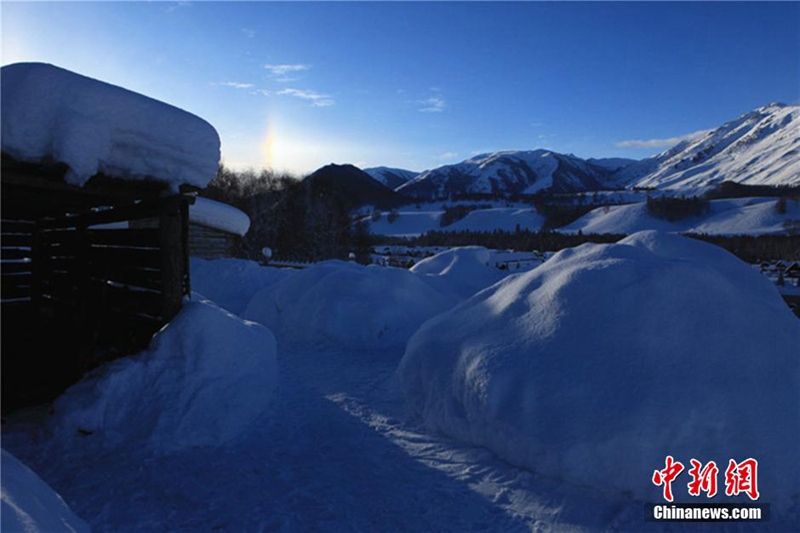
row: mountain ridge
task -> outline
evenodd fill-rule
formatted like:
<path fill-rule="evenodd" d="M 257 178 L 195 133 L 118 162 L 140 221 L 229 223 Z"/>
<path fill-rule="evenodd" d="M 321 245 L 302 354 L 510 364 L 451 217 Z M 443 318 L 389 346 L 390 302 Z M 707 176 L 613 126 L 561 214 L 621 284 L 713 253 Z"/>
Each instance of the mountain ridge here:
<path fill-rule="evenodd" d="M 800 106 L 777 103 L 771 103 L 744 114 L 718 127 L 681 141 L 661 153 L 638 161 L 624 158 L 582 158 L 545 149 L 527 150 L 508 150 L 476 155 L 459 163 L 441 166 L 418 173 L 396 169 L 388 169 L 391 173 L 404 176 L 405 181 L 394 188 L 398 193 L 429 199 L 438 199 L 466 194 L 531 194 L 544 190 L 561 193 L 627 188 L 647 188 L 678 191 L 684 190 L 703 191 L 727 181 L 747 185 L 800 186 Z M 371 175 L 387 167 L 377 167 Z M 386 178 L 375 178 L 382 182 Z"/>

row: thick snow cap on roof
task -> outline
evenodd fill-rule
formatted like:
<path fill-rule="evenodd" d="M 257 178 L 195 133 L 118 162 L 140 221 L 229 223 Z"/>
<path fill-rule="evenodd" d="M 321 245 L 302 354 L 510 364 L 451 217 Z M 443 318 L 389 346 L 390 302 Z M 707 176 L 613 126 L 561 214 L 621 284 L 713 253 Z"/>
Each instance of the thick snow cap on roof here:
<path fill-rule="evenodd" d="M 112 177 L 135 180 L 150 178 L 167 183 L 175 191 L 183 183 L 203 188 L 216 176 L 220 155 L 220 139 L 214 128 L 201 118 L 167 104 L 116 86 L 86 77 L 52 65 L 39 63 L 20 63 L 2 67 L 2 151 L 17 159 L 26 162 L 53 160 L 70 166 L 65 180 L 80 187 L 99 172 Z"/>
<path fill-rule="evenodd" d="M 248 215 L 233 206 L 202 197 L 197 197 L 194 204 L 190 206 L 190 221 L 199 224 L 212 228 L 242 236 L 246 234 L 250 226 L 250 220 Z"/>
<path fill-rule="evenodd" d="M 645 501 L 662 501 L 662 489 L 651 481 L 654 471 L 664 469 L 668 454 L 685 465 L 686 470 L 673 486 L 676 500 L 694 500 L 686 493 L 691 459 L 718 465 L 722 489 L 714 501 L 737 501 L 725 496 L 723 475 L 731 460 L 757 459 L 760 497 L 778 510 L 798 495 L 800 476 L 800 324 L 768 279 L 720 248 L 685 237 L 643 231 L 611 245 L 585 245 L 560 252 L 532 272 L 512 276 L 425 323 L 409 341 L 398 372 L 407 400 L 429 426 L 452 436 L 488 448 L 512 463 L 582 485 L 628 492 Z"/>

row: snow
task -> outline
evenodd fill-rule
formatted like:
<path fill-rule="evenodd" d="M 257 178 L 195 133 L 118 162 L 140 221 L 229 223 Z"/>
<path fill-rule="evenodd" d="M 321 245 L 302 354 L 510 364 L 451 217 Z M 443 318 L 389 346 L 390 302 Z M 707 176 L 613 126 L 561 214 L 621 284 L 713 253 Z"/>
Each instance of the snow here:
<path fill-rule="evenodd" d="M 136 356 L 116 360 L 102 367 L 66 391 L 55 403 L 51 426 L 56 437 L 63 442 L 86 446 L 86 440 L 111 448 L 134 442 L 148 447 L 156 453 L 170 453 L 198 446 L 219 446 L 232 441 L 254 423 L 269 414 L 277 387 L 276 342 L 270 331 L 258 324 L 243 321 L 208 302 L 187 302 L 177 317 L 155 335 L 148 349 Z"/>
<path fill-rule="evenodd" d="M 397 219 L 392 222 L 388 221 L 388 213 L 382 213 L 381 219 L 376 222 L 369 221 L 369 229 L 372 234 L 402 237 L 415 237 L 434 230 L 441 230 L 439 221 L 444 211 L 440 209 L 438 210 L 424 211 L 404 210 L 398 212 Z"/>
<path fill-rule="evenodd" d="M 374 179 L 393 190 L 417 176 L 419 172 L 409 170 L 382 166 L 382 167 L 367 168 L 362 169 Z"/>
<path fill-rule="evenodd" d="M 446 197 L 453 193 L 464 193 L 523 192 L 530 194 L 553 186 L 555 174 L 559 166 L 559 161 L 556 155 L 546 150 L 516 151 L 511 150 L 477 155 L 460 163 L 438 167 L 434 169 L 425 171 L 395 189 L 401 193 L 413 196 Z"/>
<path fill-rule="evenodd" d="M 569 225 L 562 227 L 558 231 L 574 233 L 580 230 L 585 234 L 594 233 L 630 234 L 640 231 L 653 230 L 680 233 L 705 233 L 715 235 L 744 235 L 781 234 L 787 232 L 785 224 L 791 221 L 800 220 L 800 202 L 790 199 L 786 200 L 786 213 L 779 214 L 776 205 L 778 200 L 774 198 L 741 198 L 739 199 L 717 200 L 709 202 L 710 213 L 673 222 L 653 217 L 649 212 L 644 202 L 640 203 L 595 209 Z"/>
<path fill-rule="evenodd" d="M 450 307 L 457 300 L 448 298 L 429 286 L 417 276 L 404 269 L 374 266 L 365 267 L 357 264 L 338 261 L 328 261 L 316 264 L 256 293 L 242 316 L 265 325 L 275 332 L 281 346 L 302 347 L 351 346 L 360 349 L 373 349 L 402 346 L 424 321 Z"/>
<path fill-rule="evenodd" d="M 2 512 L 0 516 L 0 525 L 3 531 L 9 532 L 40 533 L 57 533 L 61 532 L 88 533 L 90 530 L 87 524 L 77 517 L 58 494 L 31 470 L 6 450 L 2 450 Z"/>
<path fill-rule="evenodd" d="M 63 427 L 62 399 L 51 416 L 49 407 L 4 416 L 3 447 L 33 468 L 96 532 L 209 531 L 419 531 L 460 532 L 664 531 L 664 524 L 645 521 L 642 502 L 605 484 L 598 488 L 511 464 L 499 452 L 433 431 L 409 406 L 396 369 L 404 357 L 404 333 L 387 345 L 361 336 L 373 314 L 386 314 L 411 329 L 433 297 L 446 309 L 458 302 L 426 286 L 436 275 L 451 281 L 482 279 L 484 250 L 468 247 L 432 258 L 414 272 L 333 262 L 290 273 L 276 282 L 277 270 L 241 260 L 192 261 L 192 273 L 206 269 L 202 292 L 214 288 L 235 307 L 249 299 L 249 285 L 264 284 L 254 302 L 280 303 L 293 335 L 319 339 L 342 310 L 338 341 L 325 338 L 324 344 L 279 342 L 280 357 L 262 327 L 235 318 L 208 303 L 191 303 L 191 317 L 162 331 L 176 342 L 158 342 L 158 356 L 173 363 L 174 372 L 150 372 L 133 387 L 132 370 L 113 379 L 92 376 L 75 417 L 95 423 Z M 610 387 L 622 389 L 617 403 L 647 392 L 629 381 L 650 359 L 624 367 L 607 353 L 611 347 L 663 342 L 693 344 L 678 334 L 697 335 L 702 349 L 710 339 L 685 328 L 694 319 L 699 330 L 710 328 L 730 353 L 691 398 L 682 399 L 683 388 L 670 389 L 661 411 L 649 411 L 653 403 L 606 407 L 624 414 L 640 408 L 642 420 L 670 423 L 682 417 L 700 447 L 714 447 L 714 428 L 702 433 L 703 411 L 709 404 L 720 413 L 735 410 L 745 423 L 751 423 L 749 408 L 764 411 L 750 435 L 735 424 L 717 429 L 731 438 L 723 448 L 724 459 L 751 453 L 760 460 L 762 502 L 774 505 L 769 522 L 726 524 L 726 531 L 796 531 L 796 515 L 783 516 L 775 496 L 784 490 L 768 473 L 778 462 L 791 480 L 795 463 L 784 461 L 787 448 L 798 445 L 791 428 L 797 419 L 796 356 L 776 376 L 771 367 L 798 322 L 789 323 L 759 279 L 775 290 L 757 270 L 743 266 L 722 251 L 676 237 L 647 238 L 639 235 L 612 249 L 586 247 L 558 254 L 532 272 L 503 280 L 422 328 L 430 338 L 433 328 L 487 300 L 507 291 L 509 307 L 524 308 L 519 285 L 537 279 L 555 291 L 540 320 L 564 324 L 585 319 L 588 325 L 571 342 L 591 346 L 599 365 L 588 369 L 567 351 L 557 354 L 574 386 L 560 390 L 560 401 L 537 423 L 550 424 L 555 442 L 569 422 L 598 430 L 590 414 L 601 413 L 611 393 L 585 399 L 575 421 L 557 416 L 590 394 L 577 385 L 616 371 Z M 208 430 L 229 437 L 209 446 L 204 438 L 182 446 L 145 445 L 163 437 L 187 444 L 177 433 L 157 435 L 139 419 L 177 420 L 182 399 L 193 389 L 198 396 L 194 429 L 220 427 L 220 419 L 251 410 L 257 382 L 273 387 L 259 369 L 265 358 L 277 364 L 281 388 L 269 398 L 269 412 L 231 430 Z M 436 331 L 447 343 L 458 336 L 466 348 L 475 347 L 479 334 L 520 342 L 499 305 L 480 316 L 480 328 L 467 322 Z M 763 374 L 769 374 L 769 388 L 729 398 L 722 389 L 752 390 L 746 356 L 729 348 L 746 335 L 757 337 L 743 343 L 746 350 L 759 343 Z M 663 372 L 694 383 L 709 369 L 703 359 L 679 354 Z M 660 489 L 650 482 L 653 470 L 664 466 L 660 448 L 654 461 L 642 460 L 635 484 L 649 502 L 660 501 Z M 618 288 L 583 277 L 623 266 L 636 263 L 614 277 Z M 669 451 L 687 464 L 684 433 L 671 434 Z M 718 524 L 674 524 L 669 531 L 719 531 Z M 751 327 L 738 331 L 742 321 L 741 299 L 749 302 Z M 728 287 L 725 303 L 704 300 L 721 285 Z M 517 257 L 517 252 L 490 251 L 490 263 Z M 687 267 L 705 274 L 681 290 Z M 660 278 L 659 293 L 640 296 L 636 286 L 652 290 Z M 605 467 L 586 461 L 572 466 L 592 471 Z M 791 399 L 783 398 L 787 378 L 795 381 Z M 154 365 L 143 361 L 153 348 L 126 366 Z M 97 428 L 92 434 L 75 435 L 76 427 Z M 449 358 L 448 352 L 428 352 L 425 358 Z M 722 460 L 701 448 L 697 458 Z M 523 381 L 531 372 L 518 372 L 508 381 Z M 630 475 L 634 467 L 625 458 L 620 469 Z M 122 403 L 122 386 L 130 383 L 127 402 Z M 659 440 L 643 431 L 645 445 Z M 76 404 L 76 391 L 68 392 L 69 405 Z M 411 305 L 393 291 L 410 294 Z M 585 301 L 597 292 L 597 306 Z M 595 330 L 610 325 L 607 336 Z M 702 309 L 715 305 L 713 317 Z M 679 479 L 685 493 L 686 472 Z M 582 279 L 594 288 L 583 291 Z M 109 390 L 115 389 L 116 410 Z M 664 280 L 662 268 L 673 274 Z M 595 271 L 578 268 L 589 263 Z"/>
<path fill-rule="evenodd" d="M 190 206 L 190 221 L 199 224 L 215 229 L 242 236 L 246 234 L 250 226 L 250 219 L 245 213 L 233 206 L 202 197 L 196 197 L 194 204 Z"/>
<path fill-rule="evenodd" d="M 253 295 L 261 289 L 275 284 L 293 273 L 292 269 L 282 269 L 262 266 L 255 262 L 241 259 L 227 258 L 208 260 L 192 256 L 190 260 L 190 273 L 193 292 L 211 300 L 219 306 L 236 315 L 241 315 L 249 303 Z"/>
<path fill-rule="evenodd" d="M 464 231 L 487 232 L 498 230 L 513 232 L 518 227 L 522 230 L 539 231 L 543 226 L 546 219 L 533 208 L 491 208 L 472 211 L 464 218 L 440 230 L 445 231 Z"/>
<path fill-rule="evenodd" d="M 777 516 L 785 512 L 800 490 L 800 394 L 800 325 L 768 280 L 743 262 L 712 245 L 669 234 L 641 232 L 612 245 L 588 245 L 560 252 L 532 272 L 511 277 L 424 324 L 409 342 L 397 373 L 409 404 L 432 429 L 468 443 L 486 447 L 513 464 L 575 484 L 629 494 L 643 501 L 661 501 L 661 489 L 649 481 L 653 471 L 663 468 L 667 454 L 689 466 L 689 458 L 715 462 L 723 473 L 730 459 L 757 458 L 761 501 L 770 502 Z M 677 501 L 689 499 L 685 489 L 675 491 Z M 733 501 L 722 493 L 715 500 Z"/>
<path fill-rule="evenodd" d="M 483 247 L 475 246 L 469 246 L 448 250 L 422 260 L 411 268 L 411 272 L 419 276 L 432 287 L 442 293 L 456 296 L 461 299 L 465 299 L 502 279 L 507 273 L 495 268 L 492 263 L 493 252 Z"/>
<path fill-rule="evenodd" d="M 65 179 L 71 184 L 82 186 L 97 173 L 130 180 L 154 179 L 166 183 L 176 192 L 183 183 L 203 188 L 215 177 L 220 157 L 220 139 L 214 128 L 204 120 L 183 110 L 116 86 L 86 77 L 52 65 L 39 63 L 19 63 L 2 67 L 2 151 L 19 160 L 27 162 L 50 160 L 67 164 L 70 168 Z"/>
<path fill-rule="evenodd" d="M 480 208 L 469 212 L 465 217 L 443 228 L 440 221 L 444 212 L 440 206 L 429 206 L 418 209 L 404 209 L 397 212 L 397 218 L 392 222 L 388 222 L 388 213 L 382 213 L 381 219 L 375 222 L 368 219 L 370 232 L 376 235 L 380 235 L 400 237 L 415 237 L 431 231 L 453 232 L 462 231 L 489 232 L 496 230 L 513 231 L 518 227 L 522 230 L 538 231 L 544 226 L 544 218 L 534 208 L 521 206 Z"/>
<path fill-rule="evenodd" d="M 631 186 L 694 191 L 728 181 L 752 185 L 800 185 L 800 106 L 794 105 L 770 104 L 743 115 L 711 131 L 702 133 L 691 139 L 682 142 L 662 153 L 624 168 L 616 176 L 619 182 Z"/>

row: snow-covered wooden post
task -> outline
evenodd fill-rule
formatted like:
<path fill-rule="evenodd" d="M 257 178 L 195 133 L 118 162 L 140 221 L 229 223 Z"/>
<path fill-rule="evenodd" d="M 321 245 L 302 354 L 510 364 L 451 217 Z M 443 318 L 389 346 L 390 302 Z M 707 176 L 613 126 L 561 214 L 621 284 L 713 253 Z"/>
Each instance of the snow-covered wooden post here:
<path fill-rule="evenodd" d="M 194 200 L 193 196 L 183 195 L 172 196 L 165 205 L 159 217 L 159 235 L 161 254 L 161 268 L 163 300 L 162 305 L 162 316 L 167 321 L 176 315 L 181 308 L 183 296 L 190 294 L 188 270 L 188 214 L 189 206 Z"/>

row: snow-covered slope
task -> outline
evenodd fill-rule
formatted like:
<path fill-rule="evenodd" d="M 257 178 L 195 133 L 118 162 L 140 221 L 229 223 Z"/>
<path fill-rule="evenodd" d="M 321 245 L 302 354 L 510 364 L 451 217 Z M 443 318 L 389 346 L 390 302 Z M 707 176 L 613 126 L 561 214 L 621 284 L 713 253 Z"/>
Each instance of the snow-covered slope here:
<path fill-rule="evenodd" d="M 627 167 L 616 173 L 615 178 L 620 184 L 641 187 L 652 187 L 660 189 L 696 189 L 711 186 L 724 181 L 732 181 L 749 185 L 791 185 L 800 186 L 800 107 L 780 104 L 770 104 L 743 115 L 714 130 L 682 142 L 658 155 Z"/>
<path fill-rule="evenodd" d="M 752 185 L 800 185 L 800 106 L 770 104 L 746 114 L 714 130 L 684 141 L 656 156 L 640 161 L 621 158 L 586 159 L 545 150 L 519 151 L 504 151 L 479 155 L 457 164 L 447 165 L 420 173 L 397 188 L 398 192 L 419 198 L 438 199 L 464 194 L 532 194 L 542 190 L 557 192 L 573 192 L 599 190 L 611 187 L 650 187 L 660 189 L 694 189 L 712 186 L 723 181 L 731 181 Z M 386 184 L 385 171 L 390 171 L 398 176 L 400 171 L 389 169 L 368 169 L 369 174 Z M 408 174 L 402 174 L 402 179 L 408 179 Z"/>
<path fill-rule="evenodd" d="M 402 169 L 386 167 L 376 167 L 372 168 L 362 169 L 374 179 L 391 189 L 396 189 L 417 176 L 419 172 Z"/>
<path fill-rule="evenodd" d="M 705 463 L 714 460 L 723 472 L 730 459 L 754 458 L 759 462 L 758 481 L 763 500 L 784 511 L 800 493 L 800 394 L 799 323 L 768 279 L 728 253 L 707 243 L 664 233 L 642 232 L 611 245 L 588 244 L 560 252 L 532 272 L 511 276 L 423 325 L 408 343 L 398 374 L 410 405 L 434 429 L 472 444 L 487 447 L 510 462 L 558 478 L 605 490 L 626 491 L 642 501 L 661 501 L 662 488 L 650 482 L 654 471 L 662 469 L 668 454 L 687 465 L 692 457 Z M 677 501 L 698 501 L 687 494 L 688 471 L 673 487 Z M 715 500 L 737 501 L 720 492 Z"/>
<path fill-rule="evenodd" d="M 585 161 L 591 164 L 605 169 L 611 171 L 618 171 L 639 162 L 637 160 L 625 158 L 590 158 Z"/>
<path fill-rule="evenodd" d="M 0 529 L 10 533 L 18 532 L 23 533 L 86 533 L 90 531 L 89 526 L 73 513 L 61 497 L 35 473 L 6 450 L 2 450 L 2 512 L 0 512 Z"/>
<path fill-rule="evenodd" d="M 419 209 L 415 209 L 411 207 L 398 211 L 395 219 L 390 223 L 388 214 L 383 213 L 378 221 L 368 220 L 370 232 L 376 235 L 411 237 L 420 235 L 432 231 L 454 232 L 460 231 L 490 232 L 495 230 L 514 231 L 518 227 L 523 230 L 538 231 L 544 226 L 545 218 L 537 212 L 535 208 L 518 206 L 514 207 L 494 207 L 474 210 L 470 212 L 463 218 L 445 227 L 441 227 L 441 219 L 444 212 L 439 208 L 429 206 Z"/>
<path fill-rule="evenodd" d="M 86 77 L 52 65 L 39 63 L 19 63 L 2 67 L 2 151 L 20 161 L 31 162 L 50 160 L 68 165 L 67 182 L 81 186 L 97 173 L 125 179 L 153 179 L 165 182 L 175 191 L 183 183 L 203 188 L 216 176 L 220 155 L 220 141 L 217 133 L 211 125 L 199 117 L 167 104 L 113 85 Z"/>
<path fill-rule="evenodd" d="M 786 201 L 785 212 L 781 213 L 777 208 L 778 199 L 773 198 L 741 198 L 737 199 L 716 200 L 709 202 L 709 213 L 672 222 L 652 216 L 644 202 L 632 204 L 606 207 L 596 209 L 558 231 L 573 233 L 580 231 L 586 234 L 594 233 L 631 234 L 645 230 L 657 230 L 676 233 L 705 233 L 715 235 L 747 235 L 780 234 L 788 232 L 787 225 L 800 219 L 800 203 L 791 199 Z"/>
<path fill-rule="evenodd" d="M 505 151 L 479 155 L 461 163 L 439 167 L 422 173 L 412 180 L 398 188 L 397 191 L 409 196 L 428 198 L 445 198 L 452 195 L 469 194 L 531 194 L 547 189 L 556 192 L 570 192 L 603 189 L 603 181 L 609 173 L 607 169 L 594 165 L 572 155 L 564 155 L 545 150 L 529 151 Z"/>

